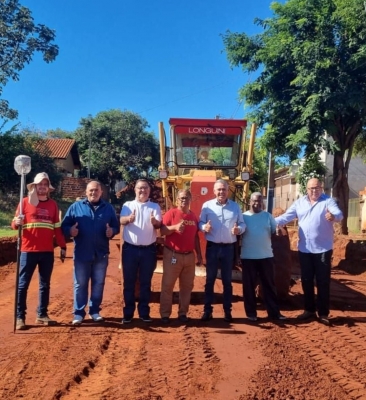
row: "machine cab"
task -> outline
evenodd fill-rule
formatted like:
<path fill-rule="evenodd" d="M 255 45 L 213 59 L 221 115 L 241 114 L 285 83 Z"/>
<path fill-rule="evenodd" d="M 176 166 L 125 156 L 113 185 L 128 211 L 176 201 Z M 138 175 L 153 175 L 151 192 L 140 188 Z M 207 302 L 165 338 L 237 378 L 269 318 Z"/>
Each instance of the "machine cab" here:
<path fill-rule="evenodd" d="M 171 128 L 171 138 L 173 163 L 179 169 L 179 173 L 192 169 L 238 169 L 240 162 L 240 158 L 242 145 L 241 142 L 246 124 L 246 120 L 213 120 L 173 118 L 169 120 Z"/>

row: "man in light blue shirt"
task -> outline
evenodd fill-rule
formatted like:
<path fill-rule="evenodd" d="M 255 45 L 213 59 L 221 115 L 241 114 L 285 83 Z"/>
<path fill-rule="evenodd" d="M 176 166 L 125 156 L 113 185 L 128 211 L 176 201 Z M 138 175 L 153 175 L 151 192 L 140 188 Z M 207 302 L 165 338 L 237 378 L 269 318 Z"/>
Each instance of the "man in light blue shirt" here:
<path fill-rule="evenodd" d="M 250 198 L 250 210 L 243 214 L 246 229 L 242 239 L 241 255 L 242 267 L 242 275 L 244 306 L 247 317 L 250 321 L 257 321 L 256 302 L 256 298 L 255 289 L 257 285 L 257 278 L 259 277 L 262 288 L 264 300 L 269 318 L 273 320 L 286 320 L 285 316 L 281 315 L 278 304 L 274 275 L 274 260 L 271 241 L 271 234 L 276 231 L 276 223 L 272 215 L 266 211 L 262 211 L 263 201 L 261 193 L 255 191 Z"/>
<path fill-rule="evenodd" d="M 303 320 L 315 317 L 317 310 L 320 323 L 327 325 L 331 324 L 328 317 L 329 313 L 330 281 L 331 271 L 331 259 L 333 250 L 334 222 L 338 222 L 343 219 L 343 215 L 336 202 L 331 198 L 322 193 L 322 186 L 320 180 L 313 178 L 307 182 L 307 195 L 300 198 L 294 203 L 290 207 L 285 213 L 275 219 L 277 224 L 282 226 L 298 217 L 299 225 L 299 233 L 298 250 L 301 272 L 302 287 L 304 292 L 304 312 L 297 317 Z M 317 288 L 317 300 L 315 303 L 314 284 L 314 277 L 316 278 Z"/>
<path fill-rule="evenodd" d="M 236 236 L 242 234 L 245 230 L 245 226 L 242 213 L 237 203 L 228 199 L 229 189 L 228 184 L 225 180 L 219 179 L 214 183 L 214 189 L 215 199 L 205 202 L 202 207 L 199 224 L 199 229 L 204 233 L 207 240 L 206 253 L 206 273 L 205 296 L 204 312 L 201 321 L 208 321 L 212 319 L 212 313 L 213 309 L 212 304 L 214 300 L 214 286 L 217 275 L 218 268 L 221 268 L 221 275 L 223 286 L 223 298 L 224 320 L 228 322 L 232 322 L 231 308 L 232 294 L 232 270 L 234 262 Z"/>

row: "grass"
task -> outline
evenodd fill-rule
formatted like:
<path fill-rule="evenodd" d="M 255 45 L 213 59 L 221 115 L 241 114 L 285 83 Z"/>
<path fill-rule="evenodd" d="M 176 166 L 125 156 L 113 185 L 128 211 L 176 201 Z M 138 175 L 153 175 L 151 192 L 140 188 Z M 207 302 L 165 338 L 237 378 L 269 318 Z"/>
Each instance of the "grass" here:
<path fill-rule="evenodd" d="M 0 237 L 14 236 L 18 234 L 16 230 L 12 230 L 10 225 L 13 218 L 14 212 L 0 211 Z"/>

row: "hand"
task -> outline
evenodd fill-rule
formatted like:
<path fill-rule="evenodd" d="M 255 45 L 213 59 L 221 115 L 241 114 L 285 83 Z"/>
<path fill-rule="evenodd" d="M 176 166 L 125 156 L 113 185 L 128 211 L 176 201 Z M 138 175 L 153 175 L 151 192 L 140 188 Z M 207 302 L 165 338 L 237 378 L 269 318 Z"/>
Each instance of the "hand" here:
<path fill-rule="evenodd" d="M 241 229 L 238 226 L 236 222 L 233 228 L 232 227 L 231 233 L 234 235 L 239 235 L 241 233 Z"/>
<path fill-rule="evenodd" d="M 15 225 L 18 226 L 22 226 L 24 223 L 24 215 L 21 215 L 21 214 L 17 216 L 14 220 Z"/>
<path fill-rule="evenodd" d="M 197 255 L 197 264 L 195 265 L 202 265 L 203 264 L 203 260 L 201 255 Z"/>
<path fill-rule="evenodd" d="M 71 227 L 70 232 L 70 236 L 72 237 L 76 237 L 78 234 L 78 230 L 77 225 L 78 227 L 78 222 L 77 222 Z"/>
<path fill-rule="evenodd" d="M 330 213 L 328 209 L 327 208 L 325 216 L 326 220 L 331 221 L 333 221 L 335 219 L 334 215 Z"/>
<path fill-rule="evenodd" d="M 129 219 L 129 223 L 133 223 L 135 221 L 136 215 L 136 210 L 132 210 L 134 211 L 130 214 Z"/>
<path fill-rule="evenodd" d="M 60 251 L 60 259 L 63 264 L 66 257 L 66 248 L 61 248 Z"/>
<path fill-rule="evenodd" d="M 203 226 L 203 230 L 208 233 L 211 232 L 212 228 L 211 222 L 210 220 L 205 224 Z"/>
<path fill-rule="evenodd" d="M 184 221 L 185 220 L 181 220 L 176 226 L 175 230 L 180 233 L 183 233 L 185 228 Z"/>
<path fill-rule="evenodd" d="M 159 221 L 155 218 L 154 213 L 155 212 L 151 211 L 150 220 L 152 225 L 154 225 L 158 224 Z"/>
<path fill-rule="evenodd" d="M 109 225 L 107 222 L 106 227 L 106 234 L 107 238 L 111 238 L 113 235 L 113 230 Z"/>

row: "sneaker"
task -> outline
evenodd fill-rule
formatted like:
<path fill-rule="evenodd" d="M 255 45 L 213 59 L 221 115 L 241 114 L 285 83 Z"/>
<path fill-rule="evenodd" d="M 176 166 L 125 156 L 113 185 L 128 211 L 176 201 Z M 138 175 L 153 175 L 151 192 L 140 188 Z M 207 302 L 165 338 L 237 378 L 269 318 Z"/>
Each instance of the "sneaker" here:
<path fill-rule="evenodd" d="M 330 326 L 331 322 L 330 324 L 330 320 L 328 316 L 319 316 L 319 322 L 327 326 Z"/>
<path fill-rule="evenodd" d="M 162 323 L 166 324 L 170 323 L 170 318 L 168 317 L 162 317 L 161 320 Z"/>
<path fill-rule="evenodd" d="M 46 316 L 39 316 L 37 317 L 35 322 L 38 324 L 50 326 L 52 325 L 56 325 L 57 323 L 57 321 L 53 320 L 48 317 L 48 315 L 44 315 Z"/>
<path fill-rule="evenodd" d="M 147 316 L 143 316 L 139 317 L 139 319 L 146 323 L 150 323 L 154 321 L 150 318 L 150 317 L 148 314 Z"/>
<path fill-rule="evenodd" d="M 122 320 L 122 324 L 128 324 L 132 322 L 132 317 L 124 317 Z"/>
<path fill-rule="evenodd" d="M 316 316 L 315 312 L 306 311 L 306 310 L 301 314 L 299 314 L 296 318 L 299 320 L 305 320 L 313 318 L 317 317 Z"/>
<path fill-rule="evenodd" d="M 104 318 L 98 313 L 94 313 L 96 314 L 90 314 L 90 318 L 95 322 L 103 322 L 104 320 Z"/>
<path fill-rule="evenodd" d="M 201 321 L 210 321 L 213 317 L 212 313 L 208 312 L 204 312 L 201 318 Z"/>
<path fill-rule="evenodd" d="M 230 312 L 225 312 L 224 319 L 224 321 L 229 322 L 233 322 L 233 318 Z"/>
<path fill-rule="evenodd" d="M 25 320 L 20 318 L 17 318 L 16 323 L 16 330 L 24 330 L 26 329 Z"/>
<path fill-rule="evenodd" d="M 85 318 L 80 315 L 74 315 L 74 318 L 72 322 L 72 325 L 81 325 L 84 319 Z"/>
<path fill-rule="evenodd" d="M 189 322 L 190 320 L 190 318 L 185 315 L 179 315 L 178 318 L 179 321 L 185 323 Z"/>
<path fill-rule="evenodd" d="M 257 317 L 255 316 L 247 316 L 247 319 L 252 322 L 256 322 L 257 321 Z"/>

